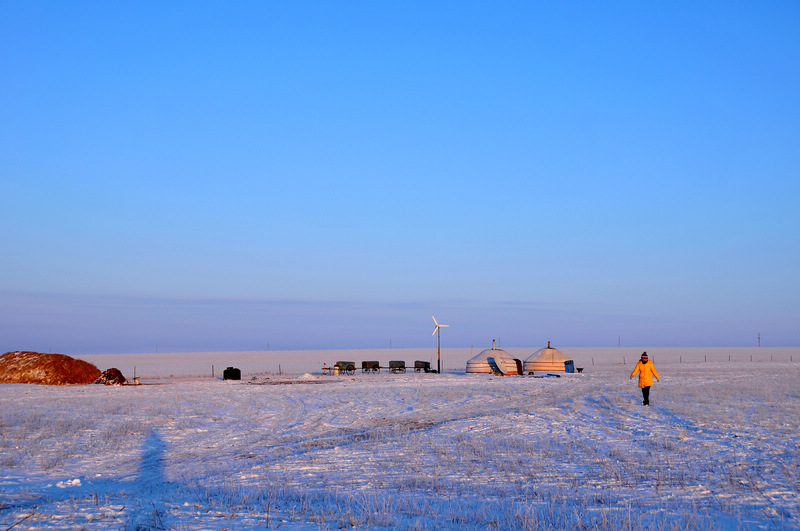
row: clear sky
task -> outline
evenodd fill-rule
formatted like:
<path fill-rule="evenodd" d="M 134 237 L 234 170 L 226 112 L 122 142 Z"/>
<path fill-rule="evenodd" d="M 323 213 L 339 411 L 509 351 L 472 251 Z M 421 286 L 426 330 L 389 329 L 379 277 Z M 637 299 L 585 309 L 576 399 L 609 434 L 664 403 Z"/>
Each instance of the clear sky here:
<path fill-rule="evenodd" d="M 393 2 L 52 2 L 0 0 L 0 351 L 24 349 L 70 353 L 205 350 L 415 347 L 434 345 L 432 315 L 451 326 L 442 333 L 442 346 L 540 346 L 550 340 L 557 346 L 756 346 L 800 346 L 800 2 L 716 2 Z"/>

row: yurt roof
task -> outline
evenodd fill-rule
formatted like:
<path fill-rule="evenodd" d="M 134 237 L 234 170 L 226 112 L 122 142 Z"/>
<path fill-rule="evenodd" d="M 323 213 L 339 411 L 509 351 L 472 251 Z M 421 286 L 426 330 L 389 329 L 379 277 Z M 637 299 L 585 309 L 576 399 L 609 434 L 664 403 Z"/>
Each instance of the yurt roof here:
<path fill-rule="evenodd" d="M 560 362 L 562 363 L 572 359 L 556 348 L 552 348 L 549 341 L 548 346 L 540 349 L 535 352 L 524 361 L 529 362 L 535 361 L 539 362 Z"/>
<path fill-rule="evenodd" d="M 478 362 L 488 360 L 489 357 L 504 359 L 512 361 L 514 360 L 514 357 L 502 349 L 489 348 L 482 351 L 477 355 L 467 361 L 469 362 Z"/>

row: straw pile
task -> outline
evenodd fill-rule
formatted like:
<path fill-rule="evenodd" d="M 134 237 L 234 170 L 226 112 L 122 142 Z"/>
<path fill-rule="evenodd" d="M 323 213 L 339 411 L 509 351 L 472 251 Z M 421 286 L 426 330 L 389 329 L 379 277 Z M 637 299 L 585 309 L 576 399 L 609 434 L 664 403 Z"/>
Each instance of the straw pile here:
<path fill-rule="evenodd" d="M 0 356 L 0 383 L 20 383 L 54 385 L 83 384 L 91 384 L 101 375 L 101 371 L 93 364 L 61 354 L 48 354 L 26 351 L 19 351 L 15 352 L 8 352 Z"/>

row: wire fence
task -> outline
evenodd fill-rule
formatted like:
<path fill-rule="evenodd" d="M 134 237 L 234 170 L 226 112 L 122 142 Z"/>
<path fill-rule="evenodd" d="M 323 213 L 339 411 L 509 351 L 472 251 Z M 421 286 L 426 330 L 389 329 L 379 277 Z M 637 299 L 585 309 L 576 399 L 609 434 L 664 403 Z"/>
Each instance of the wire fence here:
<path fill-rule="evenodd" d="M 691 355 L 668 355 L 660 356 L 648 353 L 649 360 L 654 363 L 681 364 L 716 363 L 771 363 L 794 363 L 794 354 L 788 354 L 782 355 L 770 354 L 765 355 L 760 353 L 750 354 L 713 354 Z M 607 357 L 597 358 L 591 357 L 591 366 L 612 364 L 635 365 L 639 360 L 640 356 L 623 356 L 616 359 L 611 359 Z M 800 356 L 798 356 L 798 362 L 800 362 Z"/>

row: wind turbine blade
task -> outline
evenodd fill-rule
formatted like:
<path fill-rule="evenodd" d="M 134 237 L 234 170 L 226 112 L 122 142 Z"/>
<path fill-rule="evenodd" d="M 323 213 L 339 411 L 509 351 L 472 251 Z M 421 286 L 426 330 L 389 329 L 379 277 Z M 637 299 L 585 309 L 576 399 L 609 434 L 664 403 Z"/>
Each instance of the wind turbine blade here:
<path fill-rule="evenodd" d="M 434 330 L 432 334 L 432 335 L 436 335 L 436 333 L 439 329 L 439 326 L 437 325 Z"/>
<path fill-rule="evenodd" d="M 434 316 L 432 316 L 432 318 L 434 322 L 437 327 L 439 326 L 437 321 L 436 320 Z"/>
<path fill-rule="evenodd" d="M 451 325 L 447 325 L 444 324 L 440 325 L 437 326 L 441 327 L 448 327 Z"/>

